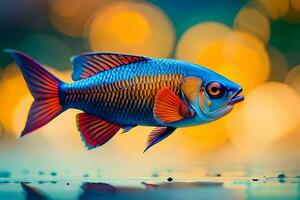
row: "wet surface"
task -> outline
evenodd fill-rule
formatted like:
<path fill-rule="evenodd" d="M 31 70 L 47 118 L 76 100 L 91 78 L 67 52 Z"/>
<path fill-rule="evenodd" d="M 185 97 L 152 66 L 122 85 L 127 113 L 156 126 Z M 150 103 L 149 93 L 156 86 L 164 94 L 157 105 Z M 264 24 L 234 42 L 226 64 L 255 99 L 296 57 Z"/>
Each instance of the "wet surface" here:
<path fill-rule="evenodd" d="M 23 199 L 33 200 L 38 199 L 103 199 L 126 199 L 130 200 L 147 199 L 164 199 L 168 198 L 173 199 L 264 199 L 300 199 L 300 180 L 299 176 L 289 176 L 282 173 L 274 174 L 274 176 L 262 176 L 258 177 L 242 176 L 223 176 L 219 173 L 218 176 L 208 176 L 196 178 L 182 179 L 178 179 L 175 175 L 171 177 L 132 178 L 114 179 L 101 178 L 83 175 L 82 177 L 70 178 L 59 176 L 58 172 L 43 173 L 37 172 L 38 176 L 34 178 L 27 177 L 23 178 L 5 175 L 0 178 L 0 200 Z"/>

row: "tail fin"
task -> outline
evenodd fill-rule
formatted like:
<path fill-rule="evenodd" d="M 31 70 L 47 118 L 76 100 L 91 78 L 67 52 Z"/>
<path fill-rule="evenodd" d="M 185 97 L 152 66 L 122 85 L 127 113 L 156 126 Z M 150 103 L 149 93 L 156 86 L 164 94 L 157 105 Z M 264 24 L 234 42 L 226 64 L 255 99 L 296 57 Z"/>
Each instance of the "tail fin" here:
<path fill-rule="evenodd" d="M 24 78 L 31 93 L 35 100 L 31 106 L 25 128 L 24 129 L 21 135 L 21 137 L 41 127 L 46 124 L 60 114 L 63 110 L 62 104 L 61 106 L 58 93 L 59 85 L 64 83 L 49 72 L 39 63 L 28 56 L 18 51 L 8 49 L 3 51 L 10 53 L 16 62 L 22 72 Z"/>

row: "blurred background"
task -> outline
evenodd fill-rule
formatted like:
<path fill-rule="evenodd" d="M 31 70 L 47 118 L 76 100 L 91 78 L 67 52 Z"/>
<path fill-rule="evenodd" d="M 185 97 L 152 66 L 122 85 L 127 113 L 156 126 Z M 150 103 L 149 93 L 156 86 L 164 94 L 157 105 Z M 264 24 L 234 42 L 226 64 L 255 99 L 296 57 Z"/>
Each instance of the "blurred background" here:
<path fill-rule="evenodd" d="M 39 61 L 62 80 L 70 82 L 72 68 L 69 57 L 86 52 L 115 52 L 184 60 L 207 67 L 227 77 L 243 86 L 246 99 L 243 103 L 238 104 L 229 115 L 213 123 L 195 127 L 179 129 L 167 139 L 160 143 L 145 154 L 142 153 L 151 127 L 138 127 L 126 134 L 118 134 L 106 145 L 91 151 L 86 150 L 76 127 L 75 116 L 78 111 L 68 110 L 47 125 L 24 138 L 18 139 L 25 123 L 30 105 L 33 100 L 17 67 L 9 55 L 0 52 L 0 170 L 9 170 L 13 175 L 24 174 L 30 172 L 64 174 L 72 176 L 136 177 L 143 176 L 161 176 L 165 174 L 176 173 L 177 177 L 193 177 L 215 173 L 226 170 L 237 175 L 267 173 L 274 171 L 287 171 L 299 174 L 300 153 L 300 0 L 229 0 L 191 1 L 153 0 L 144 1 L 82 0 L 1 0 L 0 5 L 0 49 L 11 48 L 23 51 Z"/>

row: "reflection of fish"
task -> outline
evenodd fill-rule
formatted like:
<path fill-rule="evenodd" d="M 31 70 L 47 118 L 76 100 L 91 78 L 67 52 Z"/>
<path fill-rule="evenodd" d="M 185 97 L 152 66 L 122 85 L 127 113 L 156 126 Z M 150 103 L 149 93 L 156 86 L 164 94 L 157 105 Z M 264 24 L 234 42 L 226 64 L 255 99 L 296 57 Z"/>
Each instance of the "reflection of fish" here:
<path fill-rule="evenodd" d="M 138 125 L 157 126 L 150 134 L 146 150 L 171 134 L 176 128 L 196 125 L 206 123 L 217 119 L 230 112 L 234 104 L 244 99 L 239 94 L 242 89 L 236 84 L 216 73 L 203 67 L 181 61 L 169 59 L 157 59 L 139 56 L 105 53 L 88 53 L 72 58 L 74 69 L 72 77 L 75 82 L 68 84 L 61 81 L 51 74 L 37 62 L 28 56 L 20 52 L 12 50 L 5 50 L 11 54 L 20 68 L 31 92 L 35 99 L 31 107 L 25 129 L 22 133 L 23 136 L 46 124 L 65 110 L 71 108 L 85 111 L 77 115 L 77 122 L 79 130 L 88 148 L 92 148 L 102 145 L 112 138 L 121 128 L 126 132 Z"/>
<path fill-rule="evenodd" d="M 163 189 L 174 188 L 184 188 L 201 187 L 205 187 L 222 186 L 223 184 L 223 182 L 179 182 L 167 183 L 151 184 L 144 182 L 141 183 L 148 189 L 165 188 Z"/>
<path fill-rule="evenodd" d="M 28 200 L 45 200 L 49 199 L 46 195 L 37 189 L 24 183 L 21 183 L 21 186 L 25 192 L 26 198 Z"/>
<path fill-rule="evenodd" d="M 110 199 L 130 199 L 134 200 L 147 199 L 207 199 L 207 194 L 216 195 L 211 198 L 214 199 L 220 199 L 221 195 L 222 199 L 233 199 L 222 195 L 215 191 L 220 191 L 224 190 L 222 182 L 181 182 L 165 183 L 151 184 L 142 182 L 140 186 L 139 185 L 133 186 L 115 186 L 105 183 L 98 182 L 100 183 L 84 183 L 81 187 L 83 191 L 78 199 L 83 200 L 99 199 L 103 200 Z M 198 198 L 191 198 L 196 197 Z"/>
<path fill-rule="evenodd" d="M 141 187 L 136 187 L 122 186 L 116 187 L 109 184 L 100 182 L 96 183 L 90 182 L 86 182 L 88 183 L 84 183 L 81 187 L 83 190 L 87 192 L 88 191 L 105 192 L 109 193 L 120 192 L 132 192 L 144 190 L 146 189 Z"/>
<path fill-rule="evenodd" d="M 205 187 L 222 186 L 224 182 L 178 182 L 168 183 L 170 182 L 164 183 L 152 184 L 144 182 L 140 183 L 142 184 L 140 185 L 144 187 L 138 187 L 120 186 L 116 187 L 109 184 L 100 182 L 96 183 L 90 182 L 88 182 L 83 184 L 81 188 L 85 191 L 90 191 L 105 192 L 109 193 L 120 192 L 134 192 L 147 190 L 156 189 L 163 189 L 186 188 L 201 187 Z"/>

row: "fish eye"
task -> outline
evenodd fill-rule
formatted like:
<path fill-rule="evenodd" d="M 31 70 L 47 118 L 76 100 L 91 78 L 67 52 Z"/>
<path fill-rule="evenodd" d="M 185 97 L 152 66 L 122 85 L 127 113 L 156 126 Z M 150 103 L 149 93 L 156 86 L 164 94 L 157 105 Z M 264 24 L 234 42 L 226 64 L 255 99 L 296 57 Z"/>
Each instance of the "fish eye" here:
<path fill-rule="evenodd" d="M 215 98 L 220 98 L 224 95 L 225 91 L 225 88 L 221 83 L 217 82 L 212 82 L 208 84 L 207 83 L 206 91 L 210 98 L 217 99 Z"/>

